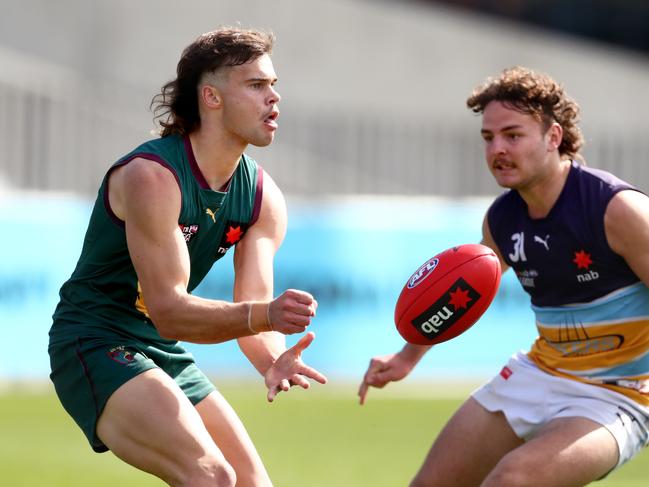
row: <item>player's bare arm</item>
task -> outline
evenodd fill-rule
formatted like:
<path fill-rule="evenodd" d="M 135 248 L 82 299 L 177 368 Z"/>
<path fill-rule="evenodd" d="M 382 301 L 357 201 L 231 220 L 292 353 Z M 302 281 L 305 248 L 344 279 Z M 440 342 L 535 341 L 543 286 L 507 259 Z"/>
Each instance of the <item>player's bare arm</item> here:
<path fill-rule="evenodd" d="M 247 301 L 267 303 L 273 299 L 273 263 L 275 254 L 284 239 L 287 224 L 286 207 L 283 196 L 268 174 L 264 174 L 264 183 L 261 209 L 258 220 L 249 228 L 244 237 L 235 248 L 234 260 L 235 278 L 233 295 L 236 302 Z M 263 333 L 262 334 L 244 338 L 239 340 L 240 347 L 260 373 L 264 374 L 269 367 L 285 349 L 285 340 L 279 333 Z M 295 292 L 295 300 L 299 299 L 313 308 L 312 314 L 304 317 L 307 321 L 314 315 L 317 302 L 307 293 Z M 265 313 L 270 326 L 262 331 L 270 331 L 273 322 L 277 320 L 276 315 L 282 311 L 274 306 L 266 309 L 265 305 L 261 310 Z M 285 307 L 290 307 L 290 303 L 284 303 Z"/>
<path fill-rule="evenodd" d="M 282 242 L 286 232 L 287 211 L 283 195 L 272 179 L 268 174 L 264 174 L 264 183 L 262 205 L 258 220 L 246 233 L 245 237 L 237 244 L 234 260 L 235 273 L 234 300 L 254 302 L 269 303 L 268 308 L 261 307 L 267 313 L 270 326 L 274 328 L 276 322 L 283 321 L 309 324 L 316 312 L 317 302 L 310 294 L 303 291 L 289 290 L 284 293 L 287 299 L 271 301 L 273 297 L 273 262 L 275 254 Z M 305 388 L 309 387 L 309 378 L 322 383 L 326 383 L 326 377 L 314 369 L 304 364 L 301 359 L 301 352 L 313 342 L 314 334 L 310 333 L 301 338 L 296 345 L 287 351 L 283 335 L 272 331 L 240 338 L 239 343 L 241 349 L 250 361 L 265 378 L 268 389 L 268 398 L 271 402 L 279 391 L 289 389 L 292 384 Z"/>
<path fill-rule="evenodd" d="M 609 203 L 605 215 L 605 228 L 607 239 L 612 250 L 621 255 L 633 271 L 648 287 L 649 285 L 649 240 L 649 197 L 642 193 L 631 190 L 627 190 L 617 193 Z"/>
<path fill-rule="evenodd" d="M 110 178 L 109 201 L 113 212 L 125 222 L 126 234 L 130 255 L 137 273 L 143 296 L 149 314 L 162 337 L 197 343 L 216 343 L 252 334 L 257 329 L 267 327 L 267 317 L 260 313 L 255 316 L 249 328 L 248 314 L 251 303 L 232 303 L 201 298 L 187 293 L 190 268 L 188 251 L 177 222 L 181 206 L 181 194 L 173 174 L 158 163 L 144 159 L 135 159 L 126 165 L 114 171 Z M 277 330 L 286 333 L 302 332 L 307 323 L 283 321 L 280 316 L 275 324 Z"/>

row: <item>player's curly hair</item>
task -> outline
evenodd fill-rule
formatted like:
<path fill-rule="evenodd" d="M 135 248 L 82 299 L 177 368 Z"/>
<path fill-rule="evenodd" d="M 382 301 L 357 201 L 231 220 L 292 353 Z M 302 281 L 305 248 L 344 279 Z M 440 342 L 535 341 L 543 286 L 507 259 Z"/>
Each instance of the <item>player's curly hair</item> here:
<path fill-rule="evenodd" d="M 554 121 L 563 128 L 563 139 L 558 149 L 560 154 L 583 162 L 583 158 L 578 154 L 585 142 L 578 126 L 580 110 L 579 105 L 567 95 L 563 87 L 546 74 L 537 72 L 521 66 L 515 66 L 504 70 L 498 77 L 490 77 L 481 85 L 475 89 L 467 100 L 467 105 L 474 113 L 482 113 L 490 101 L 500 101 L 523 113 L 531 115 L 541 122 L 546 131 Z"/>
<path fill-rule="evenodd" d="M 200 125 L 198 102 L 198 85 L 204 73 L 216 72 L 220 67 L 241 65 L 254 60 L 265 54 L 271 54 L 274 41 L 274 34 L 265 32 L 231 27 L 225 27 L 201 35 L 191 44 L 185 48 L 177 65 L 176 78 L 163 86 L 160 93 L 155 96 L 150 105 L 154 112 L 154 121 L 159 119 L 160 133 L 163 137 L 171 134 L 186 135 L 197 129 Z"/>

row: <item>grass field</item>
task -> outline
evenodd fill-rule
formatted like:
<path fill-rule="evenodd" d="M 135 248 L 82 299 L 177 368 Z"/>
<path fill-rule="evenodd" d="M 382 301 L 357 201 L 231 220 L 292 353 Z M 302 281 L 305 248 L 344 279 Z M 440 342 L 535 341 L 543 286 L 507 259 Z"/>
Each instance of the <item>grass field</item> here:
<path fill-rule="evenodd" d="M 222 386 L 221 390 L 243 419 L 277 487 L 328 487 L 332 485 L 346 487 L 404 487 L 420 464 L 434 437 L 461 401 L 465 391 L 450 395 L 447 386 L 437 386 L 442 394 L 414 395 L 397 383 L 382 391 L 373 390 L 366 406 L 358 407 L 354 386 L 314 386 L 310 391 L 294 390 L 279 396 L 275 403 L 267 405 L 261 383 L 256 382 L 237 386 Z M 12 387 L 0 393 L 0 485 L 15 487 L 27 486 L 66 487 L 163 486 L 162 482 L 121 462 L 110 453 L 96 454 L 91 451 L 80 431 L 63 410 L 49 388 L 33 390 Z M 646 449 L 640 456 L 596 485 L 600 487 L 646 487 L 649 483 L 649 453 Z"/>

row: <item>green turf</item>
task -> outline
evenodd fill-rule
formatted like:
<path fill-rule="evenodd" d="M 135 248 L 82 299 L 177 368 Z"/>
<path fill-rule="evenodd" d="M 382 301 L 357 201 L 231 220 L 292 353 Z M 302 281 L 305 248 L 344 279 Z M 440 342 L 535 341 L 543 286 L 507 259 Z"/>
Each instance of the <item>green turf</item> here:
<path fill-rule="evenodd" d="M 310 391 L 295 390 L 279 397 L 274 404 L 266 404 L 261 383 L 250 383 L 244 386 L 220 387 L 244 421 L 277 487 L 315 487 L 336 485 L 346 487 L 386 487 L 405 486 L 420 464 L 435 435 L 452 412 L 460 404 L 460 399 L 401 396 L 398 388 L 372 392 L 367 405 L 359 408 L 353 387 L 314 386 Z M 9 390 L 0 394 L 0 459 L 1 485 L 13 486 L 112 487 L 116 485 L 161 486 L 162 482 L 124 464 L 109 453 L 94 455 L 76 426 L 62 409 L 53 393 L 46 391 Z M 600 487 L 647 487 L 649 475 L 649 453 L 646 449 L 640 456 L 596 485 Z"/>

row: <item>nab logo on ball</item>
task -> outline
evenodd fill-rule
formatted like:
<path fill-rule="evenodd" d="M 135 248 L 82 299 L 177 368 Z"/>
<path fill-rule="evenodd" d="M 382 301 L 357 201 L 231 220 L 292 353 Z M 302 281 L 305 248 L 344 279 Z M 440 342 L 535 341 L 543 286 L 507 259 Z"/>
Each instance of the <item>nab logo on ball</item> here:
<path fill-rule="evenodd" d="M 446 330 L 458 321 L 477 301 L 482 296 L 462 278 L 455 281 L 441 298 L 428 308 L 420 315 L 412 320 L 413 326 L 424 336 L 429 339 L 433 339 L 438 335 Z"/>

